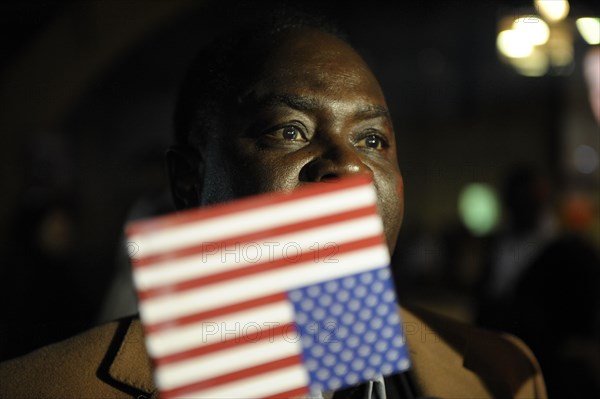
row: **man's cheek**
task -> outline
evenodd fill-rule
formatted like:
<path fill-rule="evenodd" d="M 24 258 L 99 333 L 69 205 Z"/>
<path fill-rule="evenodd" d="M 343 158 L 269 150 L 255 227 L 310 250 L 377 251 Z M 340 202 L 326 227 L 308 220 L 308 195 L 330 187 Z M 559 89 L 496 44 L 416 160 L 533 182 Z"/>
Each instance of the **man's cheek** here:
<path fill-rule="evenodd" d="M 397 205 L 397 210 L 399 214 L 399 228 L 401 225 L 403 220 L 404 208 L 404 184 L 402 176 L 399 172 L 398 174 L 396 184 L 396 191 L 397 201 L 398 207 Z"/>
<path fill-rule="evenodd" d="M 403 220 L 404 204 L 403 197 L 404 191 L 402 178 L 399 172 L 394 174 L 376 175 L 376 181 L 383 182 L 378 188 L 378 203 L 383 220 L 387 240 L 391 251 L 393 251 L 398 234 Z M 378 178 L 382 178 L 380 181 Z"/>
<path fill-rule="evenodd" d="M 243 169 L 238 172 L 240 182 L 250 194 L 257 194 L 284 191 L 290 191 L 286 184 L 287 180 L 286 167 L 285 163 L 281 162 L 273 162 L 266 158 L 255 159 L 247 163 Z"/>
<path fill-rule="evenodd" d="M 262 160 L 262 171 L 263 179 L 262 183 L 265 187 L 265 191 L 272 192 L 290 192 L 296 189 L 300 186 L 300 172 L 302 168 L 302 163 L 295 159 L 291 155 L 286 158 L 280 157 L 274 157 L 270 158 L 266 157 Z"/>
<path fill-rule="evenodd" d="M 402 199 L 404 195 L 404 185 L 403 178 L 400 172 L 398 172 L 396 179 L 396 191 L 397 193 L 399 198 Z"/>

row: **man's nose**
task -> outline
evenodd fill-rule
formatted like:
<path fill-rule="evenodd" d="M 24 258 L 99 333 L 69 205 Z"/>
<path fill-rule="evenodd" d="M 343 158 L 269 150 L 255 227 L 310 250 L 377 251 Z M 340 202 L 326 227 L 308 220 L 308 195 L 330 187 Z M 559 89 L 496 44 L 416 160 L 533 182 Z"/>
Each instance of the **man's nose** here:
<path fill-rule="evenodd" d="M 357 174 L 371 174 L 371 170 L 365 164 L 362 159 L 356 148 L 348 144 L 343 143 L 335 144 L 331 143 L 321 148 L 317 156 L 307 163 L 301 173 L 305 176 L 301 176 L 301 180 L 313 182 L 320 182 Z"/>

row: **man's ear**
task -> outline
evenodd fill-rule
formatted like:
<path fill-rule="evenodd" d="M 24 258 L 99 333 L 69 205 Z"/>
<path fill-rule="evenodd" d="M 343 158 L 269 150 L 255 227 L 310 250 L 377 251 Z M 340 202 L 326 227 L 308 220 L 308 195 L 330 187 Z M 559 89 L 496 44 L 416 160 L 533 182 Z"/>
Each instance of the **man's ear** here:
<path fill-rule="evenodd" d="M 168 149 L 166 155 L 166 159 L 171 190 L 172 195 L 176 209 L 181 210 L 196 207 L 201 204 L 201 200 L 204 177 L 204 160 L 200 153 L 190 148 L 178 146 L 175 146 Z"/>

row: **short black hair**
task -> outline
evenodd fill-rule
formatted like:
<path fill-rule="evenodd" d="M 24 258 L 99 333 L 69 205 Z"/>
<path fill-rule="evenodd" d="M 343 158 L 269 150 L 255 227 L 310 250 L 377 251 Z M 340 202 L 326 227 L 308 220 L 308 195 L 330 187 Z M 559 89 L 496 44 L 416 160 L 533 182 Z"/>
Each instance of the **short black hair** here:
<path fill-rule="evenodd" d="M 189 68 L 180 88 L 176 104 L 174 119 L 175 143 L 180 146 L 190 146 L 197 149 L 205 146 L 210 135 L 216 136 L 220 130 L 218 126 L 226 101 L 240 89 L 240 59 L 252 49 L 267 48 L 277 35 L 285 31 L 301 29 L 315 29 L 333 35 L 347 43 L 347 37 L 332 19 L 319 14 L 312 14 L 287 7 L 274 10 L 267 15 L 246 24 L 218 38 L 200 50 Z"/>

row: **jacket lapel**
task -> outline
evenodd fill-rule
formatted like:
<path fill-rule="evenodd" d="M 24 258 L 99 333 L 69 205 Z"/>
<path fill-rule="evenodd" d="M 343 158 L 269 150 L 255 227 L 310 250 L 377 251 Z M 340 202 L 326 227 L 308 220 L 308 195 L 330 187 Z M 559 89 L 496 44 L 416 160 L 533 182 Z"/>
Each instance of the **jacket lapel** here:
<path fill-rule="evenodd" d="M 465 356 L 468 351 L 468 341 L 463 334 L 455 334 L 433 323 L 428 319 L 424 319 L 403 308 L 401 314 L 412 363 L 413 376 L 421 395 L 439 397 L 466 397 L 489 398 L 491 395 L 476 373 L 466 367 L 466 360 Z"/>
<path fill-rule="evenodd" d="M 139 319 L 133 318 L 130 322 L 125 334 L 121 340 L 118 350 L 108 370 L 109 375 L 116 381 L 127 386 L 146 393 L 148 397 L 154 397 L 157 395 L 152 376 L 152 369 L 151 362 L 146 352 L 144 340 L 143 330 Z"/>

